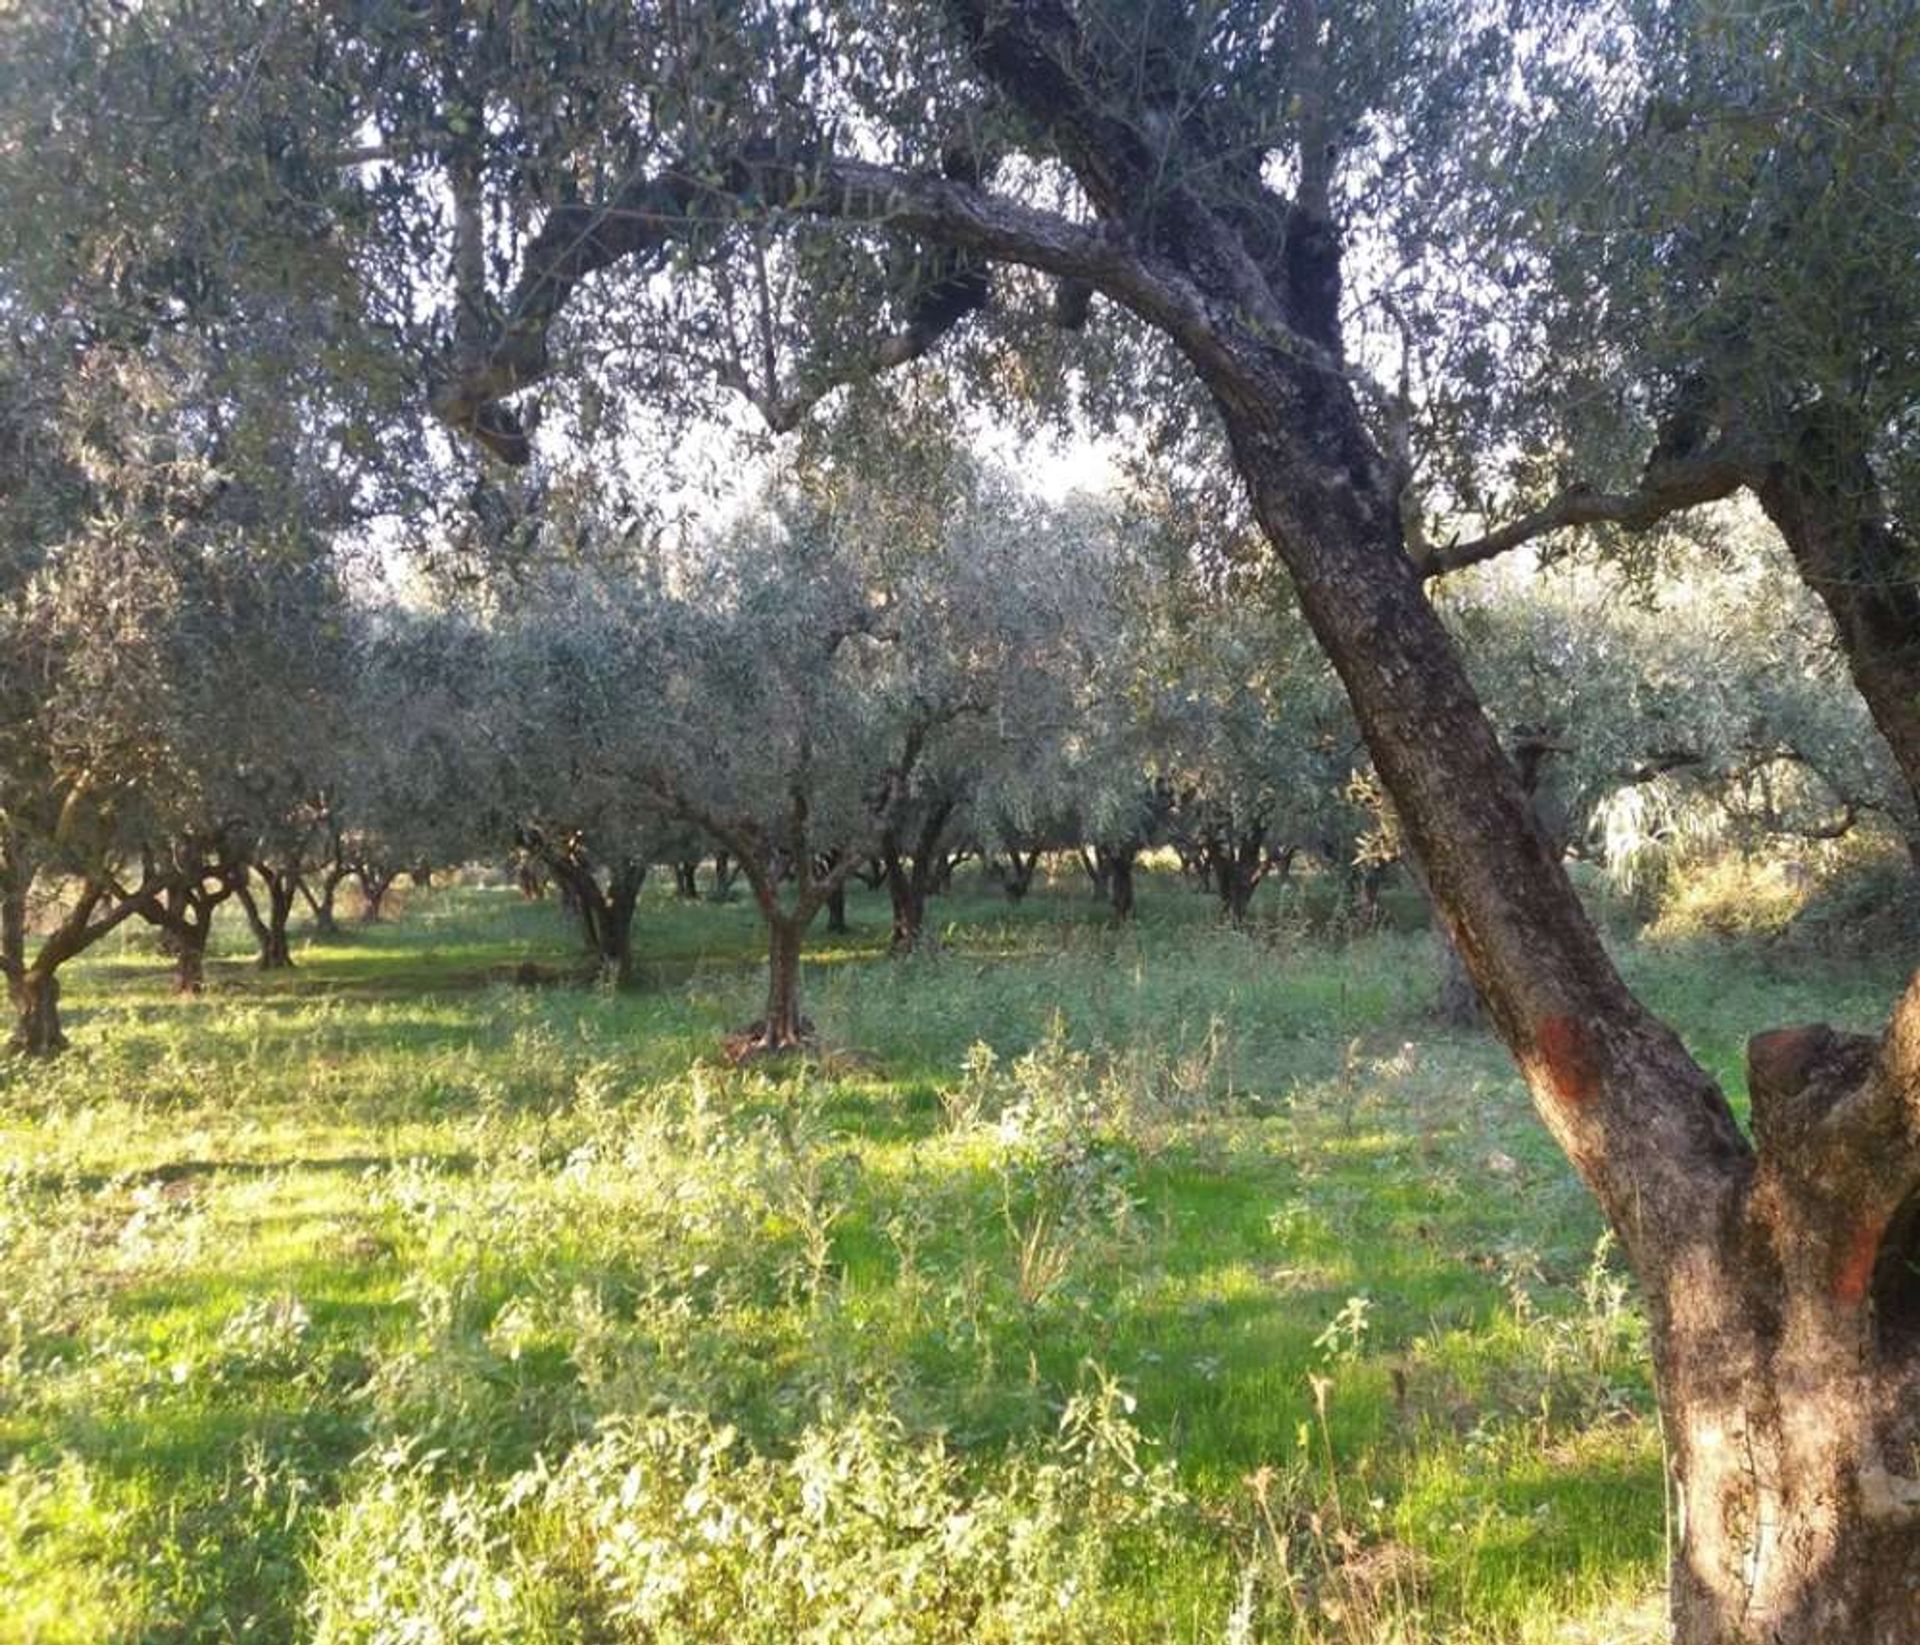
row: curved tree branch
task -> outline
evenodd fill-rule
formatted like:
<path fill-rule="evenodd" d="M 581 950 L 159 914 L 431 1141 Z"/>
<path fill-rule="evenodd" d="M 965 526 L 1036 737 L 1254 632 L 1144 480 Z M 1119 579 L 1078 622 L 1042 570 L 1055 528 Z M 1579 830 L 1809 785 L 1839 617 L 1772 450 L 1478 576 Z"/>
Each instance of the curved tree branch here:
<path fill-rule="evenodd" d="M 1649 463 L 1639 486 L 1628 492 L 1604 492 L 1580 483 L 1567 488 L 1543 506 L 1480 538 L 1432 546 L 1415 559 L 1423 577 L 1431 578 L 1479 564 L 1557 531 L 1578 526 L 1612 524 L 1630 531 L 1644 531 L 1687 509 L 1725 498 L 1750 481 L 1753 471 L 1749 457 L 1742 446 L 1724 437 L 1695 454 L 1678 458 L 1657 456 Z"/>

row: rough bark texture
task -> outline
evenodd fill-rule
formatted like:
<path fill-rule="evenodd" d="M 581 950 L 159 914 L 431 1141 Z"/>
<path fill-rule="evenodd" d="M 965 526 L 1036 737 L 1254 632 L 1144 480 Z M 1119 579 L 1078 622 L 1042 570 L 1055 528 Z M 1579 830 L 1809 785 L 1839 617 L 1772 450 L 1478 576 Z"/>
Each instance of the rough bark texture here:
<path fill-rule="evenodd" d="M 674 863 L 675 893 L 680 900 L 698 900 L 700 894 L 697 878 L 698 860 L 682 860 Z"/>
<path fill-rule="evenodd" d="M 1755 489 L 1764 510 L 1781 533 L 1802 576 L 1832 616 L 1850 672 L 1920 808 L 1920 580 L 1920 552 L 1900 538 L 1889 523 L 1863 442 L 1849 436 L 1837 418 L 1807 415 L 1794 450 L 1762 471 Z"/>
<path fill-rule="evenodd" d="M 52 970 L 28 969 L 12 985 L 10 992 L 15 1018 L 14 1030 L 9 1041 L 9 1051 L 30 1056 L 48 1056 L 67 1048 L 68 1042 L 62 1029 L 59 1011 L 60 984 Z"/>
<path fill-rule="evenodd" d="M 1656 1352 L 1678 1515 L 1679 1553 L 1672 1579 L 1675 1633 L 1683 1641 L 1854 1642 L 1883 1645 L 1920 1638 L 1920 1484 L 1913 1479 L 1920 1420 L 1920 1293 L 1916 1293 L 1916 1147 L 1920 1145 L 1920 980 L 1908 992 L 1883 1039 L 1836 1034 L 1821 1024 L 1756 1036 L 1748 1054 L 1757 1162 L 1707 1242 L 1676 1257 L 1664 1273 L 1668 1327 Z"/>
<path fill-rule="evenodd" d="M 779 916 L 768 920 L 769 953 L 767 1002 L 763 1017 L 747 1031 L 756 1051 L 773 1052 L 801 1048 L 811 1036 L 811 1026 L 801 1014 L 799 990 L 800 962 L 804 925 L 792 916 Z"/>

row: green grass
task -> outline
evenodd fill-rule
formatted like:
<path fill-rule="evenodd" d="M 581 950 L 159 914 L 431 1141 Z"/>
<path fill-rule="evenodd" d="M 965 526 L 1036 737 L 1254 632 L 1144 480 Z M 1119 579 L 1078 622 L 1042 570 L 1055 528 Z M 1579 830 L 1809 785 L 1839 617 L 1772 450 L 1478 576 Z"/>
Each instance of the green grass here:
<path fill-rule="evenodd" d="M 1606 1640 L 1653 1637 L 1664 1525 L 1641 1324 L 1589 1207 L 1493 1045 L 1428 1023 L 1428 947 L 1417 932 L 1324 944 L 1281 902 L 1252 936 L 1218 930 L 1206 898 L 1150 880 L 1138 930 L 1115 934 L 1069 881 L 1013 907 L 974 889 L 941 901 L 942 953 L 890 963 L 881 900 L 856 894 L 852 936 L 816 939 L 805 988 L 828 1053 L 812 1067 L 729 1070 L 718 1044 L 757 1011 L 759 928 L 750 906 L 644 901 L 636 990 L 512 986 L 522 960 L 570 969 L 578 948 L 554 911 L 486 890 L 418 894 L 396 922 L 297 945 L 294 973 L 255 973 L 237 929 L 222 930 L 205 997 L 177 1000 L 154 953 L 132 940 L 75 968 L 66 990 L 75 1052 L 53 1065 L 0 1068 L 0 1639 L 19 1641 L 950 1638 Z M 1896 985 L 1891 968 L 1778 973 L 1753 954 L 1623 948 L 1622 963 L 1738 1098 L 1740 1045 L 1757 1028 L 1814 1017 L 1870 1027 Z"/>

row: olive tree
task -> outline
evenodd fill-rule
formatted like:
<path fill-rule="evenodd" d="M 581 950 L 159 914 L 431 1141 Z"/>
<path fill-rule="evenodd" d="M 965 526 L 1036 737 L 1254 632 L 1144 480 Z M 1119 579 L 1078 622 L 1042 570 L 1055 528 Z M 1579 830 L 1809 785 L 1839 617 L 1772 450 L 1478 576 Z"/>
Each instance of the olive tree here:
<path fill-rule="evenodd" d="M 276 248 L 301 235 L 391 303 L 395 333 L 439 344 L 425 396 L 447 428 L 510 465 L 535 460 L 534 390 L 572 414 L 666 400 L 682 385 L 724 385 L 787 429 L 850 379 L 934 356 L 968 363 L 983 396 L 1050 381 L 1046 314 L 1097 349 L 1118 330 L 1148 367 L 1190 372 L 1252 517 L 1342 684 L 1411 853 L 1543 1120 L 1616 1229 L 1646 1298 L 1679 1524 L 1672 1578 L 1675 1631 L 1687 1642 L 1911 1637 L 1920 1602 L 1920 1487 L 1904 1474 L 1920 1387 L 1906 1275 L 1920 1178 L 1920 986 L 1877 1037 L 1804 1029 L 1759 1035 L 1749 1047 L 1750 1133 L 1709 1074 L 1624 982 L 1582 908 L 1424 584 L 1404 394 L 1365 368 L 1359 248 L 1444 243 L 1462 136 L 1552 120 L 1559 104 L 1509 95 L 1524 38 L 1483 7 L 1438 0 L 1389 9 L 1125 0 L 949 0 L 940 6 L 730 4 L 610 8 L 591 32 L 550 5 L 257 14 L 253 8 L 144 6 L 104 33 L 54 7 L 20 28 L 29 61 L 81 61 L 89 84 L 65 90 L 55 147 L 97 136 L 101 194 L 139 195 L 149 124 L 88 100 L 94 81 L 139 106 L 145 85 L 166 85 L 184 176 L 232 177 L 235 152 L 267 156 L 266 183 L 176 238 L 284 272 Z M 1866 182 L 1894 194 L 1911 125 L 1898 7 L 1826 8 L 1884 74 L 1832 81 L 1838 51 L 1778 50 L 1772 10 L 1648 8 L 1766 93 L 1760 125 L 1816 148 L 1820 122 L 1889 87 L 1863 117 L 1898 139 Z M 804 903 L 819 892 L 804 784 L 780 812 Z M 1547 15 L 1549 58 L 1592 17 L 1600 47 L 1614 36 L 1612 9 L 1575 4 Z M 1807 199 L 1848 210 L 1848 185 L 1813 168 Z M 1842 498 L 1862 494 L 1839 464 L 1821 465 Z M 1709 101 L 1704 132 L 1736 124 Z"/>
<path fill-rule="evenodd" d="M 1569 12 L 1579 51 L 1533 54 L 1519 67 L 1532 96 L 1555 109 L 1552 121 L 1519 123 L 1483 156 L 1498 178 L 1467 193 L 1455 212 L 1458 235 L 1492 252 L 1466 308 L 1480 335 L 1436 326 L 1428 355 L 1503 335 L 1513 341 L 1492 379 L 1459 372 L 1434 420 L 1473 429 L 1435 489 L 1456 514 L 1480 514 L 1486 528 L 1422 545 L 1422 564 L 1436 575 L 1581 526 L 1629 536 L 1672 525 L 1707 503 L 1745 492 L 1766 511 L 1805 586 L 1826 608 L 1851 676 L 1913 795 L 1920 795 L 1920 571 L 1920 453 L 1911 418 L 1920 390 L 1920 278 L 1914 256 L 1920 212 L 1920 119 L 1912 73 L 1920 22 L 1904 4 L 1773 9 L 1658 0 L 1622 0 Z"/>

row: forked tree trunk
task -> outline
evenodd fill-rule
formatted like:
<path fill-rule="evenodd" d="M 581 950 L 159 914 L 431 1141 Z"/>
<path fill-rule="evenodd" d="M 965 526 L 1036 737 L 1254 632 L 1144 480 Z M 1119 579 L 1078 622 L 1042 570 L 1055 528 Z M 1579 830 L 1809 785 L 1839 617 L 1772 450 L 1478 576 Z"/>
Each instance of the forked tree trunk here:
<path fill-rule="evenodd" d="M 163 948 L 174 959 L 174 989 L 179 994 L 196 995 L 204 991 L 206 950 L 217 908 L 233 890 L 232 881 L 223 881 L 215 891 L 207 891 L 204 881 L 177 883 L 166 889 L 145 917 L 160 928 Z"/>
<path fill-rule="evenodd" d="M 377 923 L 381 921 L 384 902 L 396 876 L 393 871 L 362 867 L 355 872 L 362 894 L 363 904 L 361 919 L 363 923 Z"/>
<path fill-rule="evenodd" d="M 711 900 L 719 903 L 729 899 L 739 870 L 729 852 L 721 850 L 715 853 L 713 865 L 712 885 L 709 895 Z"/>
<path fill-rule="evenodd" d="M 316 932 L 323 936 L 336 936 L 339 930 L 335 906 L 338 886 L 345 877 L 345 871 L 336 864 L 327 866 L 320 878 L 320 889 L 317 894 L 302 881 L 299 888 L 307 901 L 314 918 Z"/>
<path fill-rule="evenodd" d="M 677 899 L 689 901 L 698 900 L 700 894 L 697 879 L 698 860 L 682 860 L 674 863 L 675 891 Z"/>
<path fill-rule="evenodd" d="M 1107 871 L 1097 848 L 1091 851 L 1083 846 L 1077 849 L 1077 855 L 1089 881 L 1090 893 L 1094 901 L 1104 903 L 1109 901 L 1109 888 Z"/>
<path fill-rule="evenodd" d="M 291 969 L 292 965 L 288 929 L 299 877 L 293 872 L 266 869 L 256 865 L 253 871 L 259 874 L 265 893 L 265 910 L 244 881 L 236 885 L 235 890 L 257 945 L 257 964 L 261 970 Z"/>
<path fill-rule="evenodd" d="M 1013 848 L 1007 853 L 1008 864 L 1003 881 L 1003 891 L 1008 900 L 1015 903 L 1022 902 L 1031 889 L 1041 854 L 1038 848 L 1025 852 Z"/>
<path fill-rule="evenodd" d="M 1264 876 L 1264 836 L 1256 835 L 1236 840 L 1227 835 L 1211 842 L 1202 852 L 1203 880 L 1210 878 L 1221 903 L 1222 912 L 1231 926 L 1238 930 L 1246 925 L 1253 898 Z"/>
<path fill-rule="evenodd" d="M 14 1012 L 14 1028 L 8 1044 L 10 1052 L 31 1056 L 50 1056 L 66 1048 L 68 1043 L 62 1028 L 59 1011 L 60 984 L 53 971 L 28 968 L 10 984 L 9 993 Z"/>
<path fill-rule="evenodd" d="M 619 989 L 629 986 L 633 979 L 632 931 L 638 897 L 645 880 L 646 866 L 629 858 L 612 870 L 604 890 L 585 858 L 559 853 L 549 859 L 549 866 L 563 893 L 563 903 L 579 917 L 584 946 L 595 962 L 601 979 Z"/>

